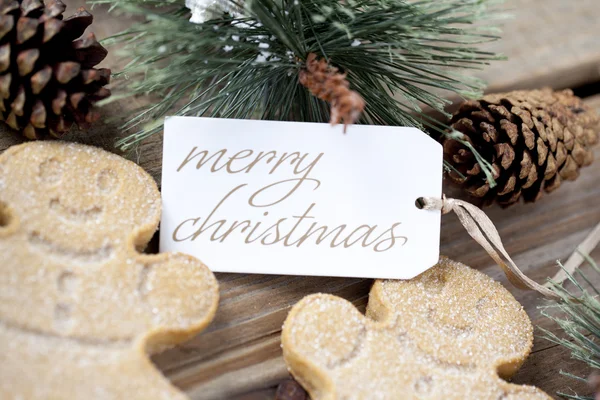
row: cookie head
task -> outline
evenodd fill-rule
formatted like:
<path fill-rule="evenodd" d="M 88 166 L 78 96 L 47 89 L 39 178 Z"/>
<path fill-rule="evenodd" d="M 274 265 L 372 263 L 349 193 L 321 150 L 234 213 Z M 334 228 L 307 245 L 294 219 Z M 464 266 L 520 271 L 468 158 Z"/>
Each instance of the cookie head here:
<path fill-rule="evenodd" d="M 377 281 L 372 290 L 370 297 L 373 301 L 369 303 L 368 316 L 376 320 L 388 318 L 390 310 L 397 310 L 393 318 L 399 332 L 411 338 L 420 350 L 443 362 L 486 367 L 491 364 L 497 366 L 499 375 L 509 379 L 524 361 L 524 354 L 530 353 L 533 342 L 533 330 L 525 310 L 502 285 L 477 271 L 443 258 L 437 266 L 427 271 L 413 281 Z"/>
<path fill-rule="evenodd" d="M 218 295 L 216 280 L 207 267 L 191 257 L 173 254 L 145 255 L 140 253 L 157 229 L 160 217 L 160 194 L 152 177 L 137 165 L 116 155 L 93 147 L 59 142 L 34 142 L 11 148 L 0 156 L 0 214 L 4 222 L 0 227 L 0 250 L 8 259 L 0 267 L 0 318 L 14 326 L 46 334 L 100 340 L 131 340 L 146 335 L 153 336 L 146 344 L 156 350 L 163 345 L 159 332 L 170 332 L 168 345 L 178 331 L 181 340 L 206 324 L 215 312 Z"/>
<path fill-rule="evenodd" d="M 22 146 L 8 150 L 4 156 L 0 173 L 0 186 L 1 200 L 12 209 L 27 232 L 27 240 L 34 245 L 43 246 L 67 253 L 83 253 L 86 248 L 89 258 L 100 258 L 131 245 L 127 242 L 132 230 L 139 230 L 138 245 L 147 242 L 155 229 L 156 221 L 160 214 L 160 200 L 156 195 L 156 186 L 151 177 L 139 168 L 130 168 L 131 163 L 120 157 L 89 147 L 56 143 L 34 143 L 29 146 Z"/>
<path fill-rule="evenodd" d="M 436 266 L 411 281 L 376 281 L 371 290 L 366 317 L 350 303 L 335 296 L 321 294 L 309 296 L 294 306 L 285 322 L 282 334 L 284 358 L 293 375 L 310 393 L 313 399 L 398 399 L 509 399 L 550 399 L 547 395 L 536 388 L 509 384 L 501 378 L 510 376 L 517 370 L 530 352 L 533 340 L 531 323 L 522 308 L 508 291 L 485 275 L 458 263 L 444 259 Z"/>

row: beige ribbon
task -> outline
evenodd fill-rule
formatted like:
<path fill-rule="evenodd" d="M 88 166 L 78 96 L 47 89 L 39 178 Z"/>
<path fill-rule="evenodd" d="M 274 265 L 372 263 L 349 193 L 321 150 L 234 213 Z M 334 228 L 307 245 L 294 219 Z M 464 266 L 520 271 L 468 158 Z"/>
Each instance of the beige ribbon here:
<path fill-rule="evenodd" d="M 444 195 L 442 199 L 436 198 L 419 198 L 417 201 L 422 208 L 428 210 L 441 210 L 443 215 L 452 211 L 458 216 L 461 223 L 472 238 L 480 244 L 497 264 L 502 268 L 510 282 L 518 288 L 534 290 L 549 298 L 557 299 L 561 298 L 548 288 L 535 282 L 525 275 L 515 264 L 504 248 L 500 237 L 494 225 L 484 212 L 477 207 L 467 202 L 455 199 L 447 199 Z M 500 255 L 504 256 L 506 263 Z"/>

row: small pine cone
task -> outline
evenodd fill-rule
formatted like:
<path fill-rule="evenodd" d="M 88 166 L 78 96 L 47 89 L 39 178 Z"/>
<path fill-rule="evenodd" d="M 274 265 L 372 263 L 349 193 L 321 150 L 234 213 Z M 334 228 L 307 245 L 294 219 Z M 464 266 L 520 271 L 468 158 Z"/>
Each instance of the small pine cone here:
<path fill-rule="evenodd" d="M 50 136 L 59 137 L 68 131 L 73 123 L 83 128 L 98 118 L 98 114 L 92 108 L 93 103 L 110 95 L 110 91 L 104 87 L 110 80 L 110 70 L 92 68 L 105 58 L 107 52 L 96 40 L 92 32 L 82 37 L 85 30 L 92 22 L 93 16 L 81 7 L 74 16 L 62 20 L 66 6 L 59 0 L 5 0 L 0 0 L 0 119 L 14 129 L 19 130 L 29 139 L 38 139 Z"/>
<path fill-rule="evenodd" d="M 558 188 L 563 180 L 574 180 L 578 177 L 580 168 L 589 165 L 594 158 L 590 147 L 597 142 L 600 129 L 600 119 L 597 113 L 584 104 L 571 90 L 555 91 L 548 89 L 543 90 L 517 91 L 488 95 L 477 101 L 468 101 L 462 104 L 451 120 L 451 127 L 464 134 L 464 138 L 492 165 L 494 178 L 497 184 L 494 188 L 490 187 L 480 165 L 471 151 L 461 143 L 449 137 L 443 140 L 445 159 L 462 174 L 464 178 L 453 171 L 448 174 L 452 180 L 465 186 L 467 192 L 474 197 L 482 198 L 485 205 L 495 201 L 504 206 L 510 205 L 522 198 L 527 202 L 534 202 L 541 196 L 543 188 L 548 193 Z"/>
<path fill-rule="evenodd" d="M 308 396 L 306 391 L 302 387 L 299 383 L 292 379 L 287 379 L 279 384 L 278 388 L 277 388 L 274 400 L 308 400 Z"/>
<path fill-rule="evenodd" d="M 346 78 L 346 74 L 340 73 L 338 69 L 328 64 L 325 59 L 317 60 L 316 53 L 310 53 L 307 58 L 305 69 L 301 70 L 299 76 L 299 80 L 302 85 L 309 89 L 314 96 L 331 104 L 331 111 L 330 122 L 333 126 L 343 121 L 345 130 L 347 125 L 355 123 L 360 117 L 365 107 L 365 103 L 361 96 L 356 92 L 349 89 L 349 83 Z"/>

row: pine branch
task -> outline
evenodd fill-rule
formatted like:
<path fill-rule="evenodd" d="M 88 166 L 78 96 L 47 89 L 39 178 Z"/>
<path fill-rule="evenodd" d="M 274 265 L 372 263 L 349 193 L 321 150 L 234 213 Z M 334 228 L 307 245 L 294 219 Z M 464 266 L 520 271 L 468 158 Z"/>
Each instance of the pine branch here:
<path fill-rule="evenodd" d="M 566 270 L 560 262 L 558 263 L 566 275 L 568 281 L 574 285 L 576 290 L 568 290 L 560 283 L 550 279 L 549 285 L 552 291 L 559 295 L 562 299 L 540 307 L 542 315 L 548 318 L 557 324 L 566 335 L 561 337 L 543 328 L 539 328 L 544 334 L 545 339 L 562 346 L 571 351 L 571 357 L 586 363 L 598 374 L 600 367 L 600 303 L 599 298 L 600 290 L 594 282 L 600 281 L 600 268 L 595 261 L 586 254 L 582 254 L 591 267 L 592 279 L 579 268 L 572 273 Z M 557 393 L 565 398 L 582 400 L 595 398 L 592 396 L 582 396 L 575 394 Z M 587 380 L 561 371 L 561 373 L 574 379 Z"/>
<path fill-rule="evenodd" d="M 145 21 L 106 40 L 105 44 L 124 44 L 120 53 L 131 59 L 129 65 L 115 77 L 127 78 L 122 95 L 155 95 L 158 99 L 156 103 L 141 110 L 122 127 L 133 132 L 117 144 L 126 149 L 162 129 L 159 121 L 166 115 L 178 115 L 318 122 L 330 120 L 328 104 L 314 97 L 298 82 L 309 53 L 315 53 L 346 74 L 351 89 L 359 93 L 367 104 L 359 123 L 426 128 L 443 133 L 448 127 L 421 112 L 425 106 L 441 112 L 450 102 L 443 97 L 452 92 L 464 97 L 477 97 L 485 86 L 480 80 L 456 71 L 478 69 L 502 57 L 479 49 L 479 45 L 499 38 L 494 30 L 473 23 L 491 17 L 487 13 L 490 0 L 423 0 L 411 3 L 395 0 L 358 0 L 341 2 L 333 0 L 271 0 L 229 1 L 234 6 L 245 9 L 242 17 L 223 13 L 199 25 L 188 22 L 190 14 L 181 0 L 92 0 L 143 17 Z"/>

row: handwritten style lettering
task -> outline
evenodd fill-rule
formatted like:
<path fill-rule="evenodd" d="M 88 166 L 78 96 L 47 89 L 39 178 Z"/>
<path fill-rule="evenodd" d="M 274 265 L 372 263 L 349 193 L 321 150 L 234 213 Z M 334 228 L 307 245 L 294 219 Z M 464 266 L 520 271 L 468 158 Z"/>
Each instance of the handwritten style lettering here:
<path fill-rule="evenodd" d="M 201 237 L 207 237 L 209 241 L 223 242 L 235 236 L 242 238 L 245 244 L 259 243 L 264 246 L 281 245 L 285 247 L 300 247 L 306 243 L 310 243 L 327 245 L 331 248 L 348 248 L 356 245 L 365 248 L 370 248 L 376 252 L 385 252 L 397 246 L 403 246 L 409 239 L 399 233 L 401 222 L 394 222 L 390 228 L 382 228 L 375 224 L 363 224 L 354 228 L 344 224 L 333 226 L 319 223 L 311 213 L 317 206 L 316 202 L 308 205 L 302 214 L 273 219 L 269 214 L 269 207 L 279 204 L 292 197 L 306 186 L 316 192 L 322 184 L 321 180 L 311 175 L 323 157 L 325 153 L 314 155 L 299 152 L 255 151 L 251 149 L 244 149 L 236 152 L 229 156 L 227 148 L 212 152 L 194 147 L 185 156 L 177 170 L 179 172 L 185 169 L 208 169 L 211 173 L 248 174 L 260 164 L 263 172 L 269 175 L 285 170 L 291 177 L 273 182 L 259 188 L 250 188 L 248 183 L 239 184 L 226 193 L 205 218 L 193 217 L 180 222 L 173 232 L 172 237 L 175 242 L 194 241 Z M 268 221 L 236 220 L 232 222 L 224 218 L 216 218 L 224 203 L 245 202 L 250 207 L 263 209 L 263 215 Z"/>

